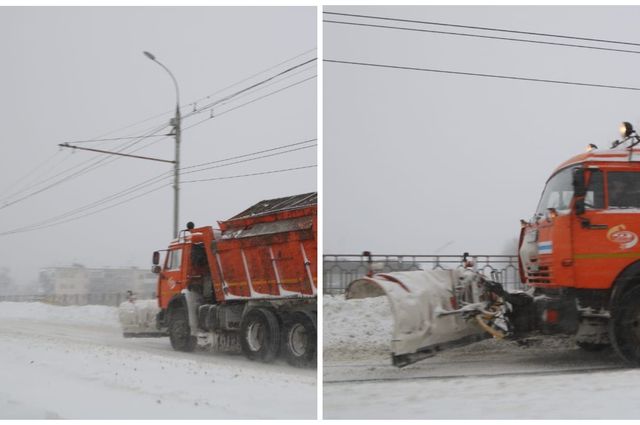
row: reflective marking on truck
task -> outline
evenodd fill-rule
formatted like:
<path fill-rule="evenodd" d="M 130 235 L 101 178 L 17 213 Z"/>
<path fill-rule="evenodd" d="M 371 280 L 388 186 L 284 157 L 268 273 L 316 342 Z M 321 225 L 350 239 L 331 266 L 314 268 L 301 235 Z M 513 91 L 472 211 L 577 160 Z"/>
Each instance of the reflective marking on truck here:
<path fill-rule="evenodd" d="M 538 253 L 541 254 L 551 254 L 553 250 L 552 247 L 552 241 L 546 241 L 542 242 L 538 242 Z"/>

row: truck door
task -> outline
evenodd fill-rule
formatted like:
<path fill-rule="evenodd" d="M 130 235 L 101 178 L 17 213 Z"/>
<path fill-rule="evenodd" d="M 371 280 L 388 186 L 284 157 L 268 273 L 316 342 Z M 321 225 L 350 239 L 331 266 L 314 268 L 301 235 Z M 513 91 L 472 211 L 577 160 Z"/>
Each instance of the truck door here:
<path fill-rule="evenodd" d="M 182 246 L 170 248 L 167 253 L 164 266 L 160 274 L 159 281 L 160 308 L 166 308 L 171 298 L 176 294 L 180 293 L 184 286 L 185 280 L 184 272 L 183 268 L 184 250 Z"/>
<path fill-rule="evenodd" d="M 640 258 L 640 246 L 637 241 L 640 230 L 640 172 L 622 169 L 604 171 L 591 168 L 587 174 L 588 182 L 584 214 L 576 216 L 574 227 L 575 242 L 574 263 L 576 278 L 576 287 L 594 289 L 608 289 L 622 269 Z"/>

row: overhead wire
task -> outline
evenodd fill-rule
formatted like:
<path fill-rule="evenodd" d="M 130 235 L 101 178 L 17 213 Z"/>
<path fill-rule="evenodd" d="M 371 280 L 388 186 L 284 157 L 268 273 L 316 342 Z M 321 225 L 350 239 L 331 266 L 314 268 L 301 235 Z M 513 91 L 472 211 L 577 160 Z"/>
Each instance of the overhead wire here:
<path fill-rule="evenodd" d="M 79 214 L 123 197 L 131 195 L 153 185 L 161 183 L 168 178 L 172 177 L 172 173 L 168 171 L 129 187 L 123 190 L 85 205 L 44 220 L 3 232 L 0 232 L 0 236 L 47 228 L 56 225 L 61 224 L 99 212 L 151 193 L 170 185 L 165 183 L 158 187 L 145 192 L 138 196 L 131 197 L 124 201 L 78 216 Z M 311 147 L 316 145 L 293 149 L 261 156 L 256 156 L 257 154 L 276 151 L 289 147 L 298 146 L 312 142 L 318 139 L 306 139 L 308 140 L 278 146 L 271 148 L 209 162 L 193 165 L 185 168 L 191 170 L 184 174 L 190 174 L 208 170 L 214 168 L 219 168 L 283 154 Z M 208 167 L 200 170 L 192 170 L 193 168 L 207 166 L 216 163 L 221 163 L 226 161 L 226 164 L 220 164 L 214 167 Z M 229 163 L 228 161 L 241 158 L 246 158 L 250 156 L 255 157 Z M 263 172 L 263 174 L 270 174 L 276 171 Z"/>
<path fill-rule="evenodd" d="M 311 70 L 316 71 L 315 68 L 308 67 L 310 68 L 303 68 L 291 74 L 285 76 L 274 81 L 269 82 L 239 94 L 231 98 L 218 101 L 214 102 L 215 104 L 197 109 L 193 111 L 187 118 L 209 111 L 215 108 L 218 108 L 227 104 L 252 95 L 271 86 L 279 84 L 294 77 Z"/>
<path fill-rule="evenodd" d="M 400 22 L 459 28 L 488 31 L 511 33 L 525 35 L 529 35 L 586 41 L 612 44 L 627 45 L 640 47 L 640 43 L 605 39 L 558 34 L 517 30 L 492 27 L 464 25 L 441 22 L 389 17 L 373 15 L 345 13 L 326 11 L 322 14 L 349 17 L 363 18 L 379 20 Z"/>
<path fill-rule="evenodd" d="M 56 174 L 48 179 L 41 182 L 36 185 L 37 186 L 45 182 L 45 185 L 36 190 L 11 201 L 5 201 L 0 207 L 1 210 L 25 200 L 54 187 L 85 174 L 90 171 L 101 166 L 106 165 L 105 162 L 110 163 L 120 158 L 116 158 L 103 157 L 91 162 L 79 170 L 72 173 L 50 183 L 51 178 L 57 177 L 83 165 L 83 163 L 78 164 L 75 166 Z M 118 152 L 122 152 L 126 147 L 118 151 Z"/>
<path fill-rule="evenodd" d="M 416 71 L 436 73 L 468 76 L 489 78 L 515 80 L 531 82 L 555 84 L 579 86 L 603 88 L 612 89 L 623 90 L 640 91 L 640 87 L 624 86 L 619 86 L 606 84 L 588 83 L 570 81 L 546 79 L 494 74 L 481 73 L 457 71 L 441 69 L 415 67 L 386 64 L 330 59 L 324 59 L 324 62 L 369 67 Z"/>
<path fill-rule="evenodd" d="M 266 84 L 281 76 L 314 62 L 317 61 L 317 58 L 313 58 L 294 65 L 276 74 L 251 85 L 251 86 L 242 89 L 213 102 L 196 109 L 197 110 L 186 115 L 182 118 L 187 118 L 203 110 L 207 110 L 214 106 L 227 101 L 239 95 L 255 88 Z"/>
<path fill-rule="evenodd" d="M 353 26 L 368 27 L 383 29 L 388 29 L 418 32 L 446 35 L 461 36 L 475 38 L 498 40 L 536 44 L 587 49 L 625 53 L 640 54 L 640 51 L 634 50 L 622 49 L 594 46 L 566 43 L 527 39 L 485 35 L 444 31 L 432 30 L 420 28 L 401 27 L 357 22 L 352 22 L 328 20 L 323 20 L 323 22 L 328 23 L 349 25 Z"/>
<path fill-rule="evenodd" d="M 217 113 L 214 115 L 201 120 L 187 127 L 182 129 L 185 130 L 192 128 L 212 119 L 223 115 L 227 113 L 238 109 L 253 103 L 281 92 L 289 88 L 291 88 L 310 80 L 317 77 L 317 75 L 312 76 L 296 82 L 274 91 L 259 97 L 227 110 Z"/>
<path fill-rule="evenodd" d="M 236 86 L 252 79 L 258 76 L 274 69 L 280 66 L 293 60 L 303 56 L 313 51 L 317 50 L 317 48 L 311 48 L 299 54 L 279 63 L 268 68 L 264 70 L 254 74 L 246 78 L 235 83 L 218 90 L 215 92 L 206 96 L 196 100 L 188 103 L 187 105 L 191 105 L 210 98 L 226 90 Z"/>
<path fill-rule="evenodd" d="M 255 77 L 278 67 L 313 51 L 318 49 L 316 48 L 312 48 L 305 51 L 267 68 L 241 80 L 220 89 L 210 94 L 195 100 L 180 105 L 181 108 L 185 108 L 188 106 L 209 98 L 224 91 L 234 87 Z M 96 137 L 96 139 L 105 137 L 111 134 L 117 133 L 119 131 L 125 130 L 135 126 L 163 116 L 167 116 L 174 113 L 175 107 L 165 112 L 159 113 L 141 120 L 102 134 L 102 135 Z"/>
<path fill-rule="evenodd" d="M 27 190 L 45 183 L 49 183 L 38 189 L 10 202 L 6 202 L 0 206 L 0 210 L 25 200 L 65 182 L 119 159 L 104 157 L 93 161 L 80 170 L 68 175 L 62 177 L 54 182 L 50 182 L 51 179 L 65 174 L 83 165 L 82 163 L 58 173 L 34 185 L 28 187 L 23 190 Z M 228 102 L 232 100 L 236 97 L 244 97 L 253 91 L 261 86 L 266 87 L 275 84 L 278 77 L 305 66 L 317 60 L 317 58 L 313 58 L 288 68 L 270 77 L 225 97 L 212 104 L 214 105 L 223 102 Z M 133 142 L 126 143 L 119 146 L 117 152 L 123 152 L 138 143 L 148 138 L 162 136 L 154 133 L 167 127 L 166 123 L 161 128 L 157 127 L 141 136 L 133 137 Z M 228 110 L 221 112 L 217 116 L 221 115 L 282 91 L 308 80 L 310 78 L 297 82 Z M 213 116 L 192 125 L 182 129 L 183 131 L 196 126 L 215 117 Z M 293 58 L 272 67 L 268 70 L 275 69 L 278 65 L 288 62 L 313 50 L 312 49 Z M 161 141 L 160 139 L 132 151 L 133 152 L 141 150 Z M 91 139 L 82 141 L 82 143 L 96 142 L 99 140 Z M 262 71 L 244 80 L 245 81 L 266 71 Z M 291 77 L 305 71 L 305 69 L 302 70 L 290 76 Z M 240 83 L 236 83 L 227 87 L 232 87 Z M 183 118 L 187 118 L 193 114 L 188 114 Z M 205 109 L 211 106 L 206 106 L 201 109 Z M 240 95 L 247 93 L 245 96 Z M 125 138 L 118 138 L 124 140 Z"/>
<path fill-rule="evenodd" d="M 317 60 L 318 59 L 314 58 L 293 66 L 253 85 L 250 87 L 239 91 L 220 100 L 221 101 L 231 101 L 236 97 L 246 92 L 250 89 L 254 89 L 266 84 L 272 81 L 277 77 L 285 74 Z M 72 177 L 76 177 L 97 168 L 99 163 L 105 165 L 121 158 L 104 158 L 97 161 L 89 167 L 85 167 L 80 174 L 73 174 Z M 219 116 L 261 99 L 280 92 L 302 82 L 297 82 L 265 95 L 239 106 L 218 114 Z M 137 139 L 116 152 L 123 152 L 130 147 L 146 139 L 151 136 L 157 136 L 155 134 L 158 130 L 156 126 L 150 133 L 137 137 Z M 137 152 L 163 140 L 159 139 L 153 141 L 145 146 L 128 152 L 130 153 Z M 214 117 L 209 117 L 191 126 L 183 127 L 181 131 L 185 131 L 200 124 Z M 13 202 L 0 207 L 2 209 L 17 202 Z M 187 114 L 183 119 L 189 118 L 192 114 Z M 48 185 L 47 189 L 54 186 Z M 162 128 L 166 128 L 165 124 Z M 36 194 L 42 191 L 38 191 Z M 218 102 L 213 102 L 217 104 Z"/>
<path fill-rule="evenodd" d="M 121 130 L 130 128 L 158 117 L 169 114 L 165 112 L 109 132 L 95 138 L 69 143 L 90 143 L 102 141 L 109 141 L 133 139 L 134 143 L 130 144 L 120 145 L 117 152 L 122 152 L 145 139 L 157 137 L 162 138 L 139 149 L 132 151 L 134 152 L 138 151 L 157 143 L 168 136 L 162 135 L 152 134 L 167 127 L 166 123 L 163 127 L 154 126 L 154 131 L 146 131 L 143 136 L 136 136 L 105 139 L 100 139 L 107 135 L 115 133 Z M 263 70 L 195 101 L 196 102 L 207 99 L 230 88 L 234 87 L 255 77 L 265 73 L 317 49 L 313 48 L 305 51 L 277 64 Z M 223 100 L 229 101 L 233 96 L 257 87 L 263 84 L 302 66 L 308 63 L 315 61 L 317 57 L 292 67 L 234 94 L 225 97 Z M 71 179 L 84 174 L 102 166 L 106 165 L 121 158 L 108 158 L 104 157 L 96 160 L 78 172 L 68 177 Z M 62 178 L 58 183 L 51 185 L 47 185 L 45 189 L 39 190 L 30 195 L 13 202 L 5 202 L 0 208 L 0 210 L 35 195 L 66 181 L 68 178 Z M 37 183 L 22 189 L 27 190 L 47 182 L 51 179 L 57 177 L 86 164 L 80 163 L 68 169 L 64 170 Z M 194 102 L 185 103 L 183 107 L 194 104 Z M 21 191 L 11 193 L 12 197 Z M 183 118 L 188 118 L 189 114 Z"/>
<path fill-rule="evenodd" d="M 226 180 L 247 177 L 263 175 L 271 174 L 280 173 L 299 170 L 317 167 L 317 164 L 312 164 L 310 165 L 281 169 L 259 172 L 244 174 L 229 176 L 216 177 L 212 178 L 193 180 L 184 181 L 183 183 L 189 183 L 204 182 L 220 180 Z"/>
<path fill-rule="evenodd" d="M 83 215 L 71 218 L 61 221 L 44 225 L 37 226 L 32 228 L 25 228 L 10 230 L 11 231 L 0 232 L 0 236 L 6 236 L 11 234 L 22 233 L 31 231 L 40 230 L 51 227 L 77 220 L 81 218 L 96 214 L 98 213 L 132 201 L 139 198 L 150 194 L 170 185 L 171 184 L 164 184 L 166 185 L 156 188 L 114 204 L 95 211 L 90 212 Z"/>

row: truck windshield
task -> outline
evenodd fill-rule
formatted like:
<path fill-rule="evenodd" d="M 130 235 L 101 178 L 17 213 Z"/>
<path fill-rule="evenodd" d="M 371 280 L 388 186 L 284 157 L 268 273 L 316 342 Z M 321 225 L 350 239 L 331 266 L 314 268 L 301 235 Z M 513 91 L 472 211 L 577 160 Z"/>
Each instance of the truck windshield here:
<path fill-rule="evenodd" d="M 568 211 L 570 207 L 570 203 L 574 193 L 572 173 L 573 168 L 567 168 L 554 175 L 547 183 L 536 211 L 536 215 L 544 215 L 549 208 L 554 208 L 559 212 Z"/>

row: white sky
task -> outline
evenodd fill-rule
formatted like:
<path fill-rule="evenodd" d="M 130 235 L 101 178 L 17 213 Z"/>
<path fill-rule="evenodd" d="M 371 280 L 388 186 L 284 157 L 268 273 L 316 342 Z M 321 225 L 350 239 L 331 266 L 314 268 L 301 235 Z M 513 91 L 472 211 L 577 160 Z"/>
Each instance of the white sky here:
<path fill-rule="evenodd" d="M 201 98 L 295 56 L 316 47 L 316 15 L 314 7 L 148 7 L 90 8 L 0 7 L 0 50 L 3 54 L 0 84 L 0 114 L 3 118 L 3 153 L 0 157 L 0 207 L 20 196 L 5 198 L 33 181 L 56 182 L 55 174 L 105 157 L 99 154 L 58 149 L 57 144 L 93 138 L 163 112 L 167 114 L 106 137 L 136 136 L 155 126 L 167 124 L 175 106 L 175 90 L 168 73 L 141 54 L 144 49 L 151 52 L 174 73 L 179 83 L 182 105 Z M 80 263 L 90 267 L 125 266 L 149 267 L 152 251 L 166 247 L 172 235 L 173 188 L 168 186 L 159 191 L 105 211 L 61 225 L 32 232 L 0 236 L 0 267 L 9 267 L 13 278 L 21 283 L 36 279 L 39 267 Z M 316 138 L 317 79 L 312 79 L 183 131 L 182 163 L 184 167 Z M 123 158 L 0 210 L 0 233 L 53 217 L 118 192 L 147 179 L 172 170 L 171 164 Z M 181 223 L 211 224 L 226 219 L 263 199 L 316 191 L 316 167 L 287 173 L 181 185 Z M 238 175 L 316 164 L 316 147 L 182 177 L 187 180 Z M 216 114 L 317 74 L 314 62 L 301 73 L 216 109 Z M 158 141 L 136 154 L 173 160 L 174 139 L 147 139 L 135 147 Z M 315 50 L 211 98 L 215 100 L 317 55 Z M 86 144 L 82 146 L 111 150 L 126 140 Z M 183 120 L 183 129 L 211 115 L 208 111 Z M 42 185 L 19 193 L 26 196 Z M 193 106 L 183 107 L 183 115 L 192 111 Z"/>
<path fill-rule="evenodd" d="M 519 233 L 519 218 L 531 218 L 545 182 L 555 167 L 593 142 L 606 149 L 618 135 L 618 124 L 624 120 L 640 126 L 639 92 L 375 68 L 324 63 L 324 253 L 347 254 L 370 250 L 375 254 L 460 254 L 465 251 L 477 254 L 499 254 Z M 324 58 L 513 76 L 639 87 L 638 70 L 640 55 L 515 42 L 352 26 L 324 23 Z M 326 6 L 324 10 L 606 39 L 640 43 L 640 34 L 636 30 L 640 7 L 471 7 L 467 6 L 445 7 L 348 7 Z M 429 29 L 536 39 L 532 36 L 421 26 Z M 603 46 L 640 51 L 640 46 L 598 45 Z M 544 39 L 548 41 L 588 44 L 573 40 Z M 399 23 L 358 20 L 386 25 Z"/>

